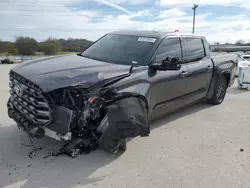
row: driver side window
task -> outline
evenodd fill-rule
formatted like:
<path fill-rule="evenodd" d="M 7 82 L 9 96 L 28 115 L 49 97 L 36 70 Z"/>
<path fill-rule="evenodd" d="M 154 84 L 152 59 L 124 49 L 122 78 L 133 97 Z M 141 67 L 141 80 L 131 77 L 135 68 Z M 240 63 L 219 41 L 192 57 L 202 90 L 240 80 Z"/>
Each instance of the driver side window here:
<path fill-rule="evenodd" d="M 166 59 L 166 57 L 170 56 L 174 57 L 178 57 L 181 61 L 182 59 L 182 53 L 180 39 L 178 38 L 167 38 L 169 39 L 165 39 L 159 48 L 156 53 L 156 62 L 162 61 Z"/>

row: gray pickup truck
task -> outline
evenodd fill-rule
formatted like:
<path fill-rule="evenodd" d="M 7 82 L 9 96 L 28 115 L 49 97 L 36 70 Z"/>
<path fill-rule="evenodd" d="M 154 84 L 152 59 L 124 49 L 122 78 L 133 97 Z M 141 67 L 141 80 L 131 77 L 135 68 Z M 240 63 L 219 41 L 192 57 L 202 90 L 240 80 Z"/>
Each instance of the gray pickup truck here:
<path fill-rule="evenodd" d="M 238 55 L 230 54 L 217 55 L 214 59 L 210 57 L 209 45 L 203 36 L 181 34 L 177 32 L 173 33 L 168 33 L 152 31 L 121 31 L 110 33 L 102 37 L 82 53 L 74 55 L 59 56 L 33 60 L 14 67 L 10 72 L 10 97 L 7 104 L 9 117 L 15 120 L 18 127 L 23 129 L 30 137 L 42 138 L 46 135 L 67 143 L 56 151 L 52 155 L 66 154 L 74 158 L 78 154 L 95 150 L 98 146 L 110 152 L 114 152 L 126 149 L 126 137 L 148 136 L 150 132 L 150 121 L 165 115 L 187 105 L 204 98 L 211 104 L 217 105 L 223 102 L 228 87 L 233 84 L 237 67 Z"/>

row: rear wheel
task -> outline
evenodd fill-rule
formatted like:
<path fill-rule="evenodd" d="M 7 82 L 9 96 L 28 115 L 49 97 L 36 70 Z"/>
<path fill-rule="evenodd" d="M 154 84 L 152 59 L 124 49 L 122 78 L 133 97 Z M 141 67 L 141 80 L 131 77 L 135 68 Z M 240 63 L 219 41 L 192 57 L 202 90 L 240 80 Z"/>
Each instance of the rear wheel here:
<path fill-rule="evenodd" d="M 221 104 L 224 100 L 226 93 L 226 91 L 228 87 L 228 81 L 226 77 L 222 75 L 220 76 L 219 77 L 217 81 L 214 89 L 213 96 L 209 99 L 208 100 L 209 103 L 215 105 Z"/>

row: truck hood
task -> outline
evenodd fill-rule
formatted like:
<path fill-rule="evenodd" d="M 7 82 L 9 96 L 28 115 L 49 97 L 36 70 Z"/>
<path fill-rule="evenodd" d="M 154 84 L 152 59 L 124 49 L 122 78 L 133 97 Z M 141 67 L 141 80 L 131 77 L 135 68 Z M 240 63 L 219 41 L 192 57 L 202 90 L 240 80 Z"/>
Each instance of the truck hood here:
<path fill-rule="evenodd" d="M 121 65 L 108 63 L 94 60 L 75 55 L 68 55 L 64 56 L 48 57 L 38 59 L 20 64 L 11 70 L 31 81 L 40 87 L 44 92 L 48 92 L 56 89 L 71 86 L 82 85 L 88 87 L 93 85 L 99 82 L 110 78 L 114 78 L 121 75 L 125 75 L 129 73 L 130 67 L 129 65 Z"/>

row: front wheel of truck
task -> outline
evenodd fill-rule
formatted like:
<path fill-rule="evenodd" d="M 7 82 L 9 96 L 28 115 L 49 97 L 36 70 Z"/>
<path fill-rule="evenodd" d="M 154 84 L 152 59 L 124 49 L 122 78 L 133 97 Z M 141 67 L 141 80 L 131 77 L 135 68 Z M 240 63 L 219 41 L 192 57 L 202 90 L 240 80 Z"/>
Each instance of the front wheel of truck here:
<path fill-rule="evenodd" d="M 127 145 L 127 139 L 125 138 L 116 138 L 112 137 L 112 131 L 110 130 L 109 123 L 107 115 L 106 115 L 101 122 L 101 127 L 99 127 L 99 132 L 103 133 L 102 134 L 99 140 L 99 144 L 100 148 L 104 149 L 106 152 L 111 153 L 116 153 L 119 151 L 123 152 L 126 151 Z"/>
<path fill-rule="evenodd" d="M 208 98 L 208 102 L 213 105 L 217 105 L 221 104 L 224 100 L 228 86 L 228 81 L 226 77 L 222 75 L 218 77 L 218 79 L 215 86 L 213 94 L 211 98 Z"/>

